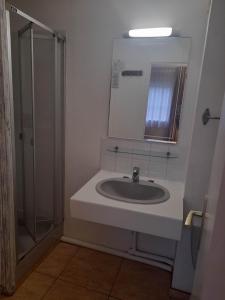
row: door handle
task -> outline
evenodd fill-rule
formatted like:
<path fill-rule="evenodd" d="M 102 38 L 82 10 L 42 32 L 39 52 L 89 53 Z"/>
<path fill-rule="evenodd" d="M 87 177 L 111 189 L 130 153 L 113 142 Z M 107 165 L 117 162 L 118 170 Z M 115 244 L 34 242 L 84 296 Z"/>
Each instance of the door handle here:
<path fill-rule="evenodd" d="M 194 216 L 203 217 L 203 212 L 201 211 L 197 211 L 191 210 L 188 214 L 186 219 L 185 222 L 185 226 L 190 227 L 192 225 L 192 221 Z"/>

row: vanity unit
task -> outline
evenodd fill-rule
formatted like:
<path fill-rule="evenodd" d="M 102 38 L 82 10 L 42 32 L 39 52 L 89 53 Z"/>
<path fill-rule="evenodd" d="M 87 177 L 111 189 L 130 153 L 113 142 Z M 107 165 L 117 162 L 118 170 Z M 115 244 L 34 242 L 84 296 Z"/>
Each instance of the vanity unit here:
<path fill-rule="evenodd" d="M 70 204 L 71 214 L 72 217 L 106 225 L 114 226 L 138 232 L 154 235 L 165 238 L 176 240 L 180 241 L 183 223 L 183 207 L 184 185 L 182 182 L 177 182 L 157 179 L 153 181 L 168 190 L 170 195 L 168 200 L 158 203 L 146 203 L 148 204 L 139 203 L 129 202 L 129 198 L 125 201 L 113 199 L 108 196 L 99 193 L 96 188 L 102 182 L 107 182 L 110 178 L 111 182 L 114 179 L 127 180 L 128 174 L 125 174 L 101 170 L 76 193 L 71 198 Z M 138 189 L 141 184 L 139 183 L 134 183 L 133 192 Z M 140 179 L 147 183 L 149 178 L 143 177 Z M 111 192 L 115 191 L 116 187 L 112 187 Z"/>

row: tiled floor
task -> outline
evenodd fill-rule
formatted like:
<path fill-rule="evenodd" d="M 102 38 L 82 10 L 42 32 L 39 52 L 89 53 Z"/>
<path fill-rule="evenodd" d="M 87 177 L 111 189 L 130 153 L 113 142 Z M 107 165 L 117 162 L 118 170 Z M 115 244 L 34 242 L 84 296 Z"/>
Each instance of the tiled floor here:
<path fill-rule="evenodd" d="M 124 259 L 92 250 L 71 245 L 64 243 L 60 243 L 56 247 L 42 262 L 17 290 L 14 296 L 6 299 L 19 300 L 106 300 L 170 300 L 168 295 L 170 286 L 171 277 L 170 273 L 147 265 Z"/>

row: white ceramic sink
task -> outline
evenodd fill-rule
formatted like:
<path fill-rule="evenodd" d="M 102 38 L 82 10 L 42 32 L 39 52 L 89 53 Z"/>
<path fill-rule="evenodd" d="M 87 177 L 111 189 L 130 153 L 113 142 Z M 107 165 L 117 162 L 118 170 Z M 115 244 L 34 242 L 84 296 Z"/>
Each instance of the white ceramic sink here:
<path fill-rule="evenodd" d="M 71 197 L 70 206 L 71 216 L 74 218 L 87 221 L 125 229 L 175 240 L 180 240 L 183 226 L 183 207 L 184 183 L 180 182 L 164 180 L 157 178 L 151 178 L 154 183 L 148 182 L 149 178 L 141 176 L 139 183 L 130 184 L 131 179 L 124 178 L 127 174 L 102 170 L 94 176 L 78 191 Z M 153 199 L 163 196 L 162 190 L 169 192 L 170 198 L 166 201 L 154 204 Z M 98 184 L 102 184 L 101 189 L 106 195 L 98 192 L 96 188 Z M 113 197 L 121 198 L 122 196 L 126 200 L 118 201 Z M 140 204 L 140 200 L 146 204 Z M 146 200 L 152 200 L 147 204 Z M 117 183 L 109 183 L 113 181 Z"/>
<path fill-rule="evenodd" d="M 170 195 L 167 189 L 160 185 L 152 182 L 141 180 L 138 182 L 134 182 L 128 178 L 111 178 L 104 180 L 100 181 L 96 186 L 97 192 L 105 197 L 117 200 L 131 203 L 148 204 L 154 204 L 164 202 L 169 199 Z"/>

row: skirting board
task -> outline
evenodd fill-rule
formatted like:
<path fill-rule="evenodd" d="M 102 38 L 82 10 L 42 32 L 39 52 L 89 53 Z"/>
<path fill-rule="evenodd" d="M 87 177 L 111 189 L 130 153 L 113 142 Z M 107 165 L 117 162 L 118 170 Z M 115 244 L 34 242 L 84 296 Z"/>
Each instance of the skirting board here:
<path fill-rule="evenodd" d="M 168 265 L 158 262 L 153 260 L 147 259 L 133 255 L 132 255 L 127 252 L 125 252 L 106 247 L 99 245 L 94 244 L 87 242 L 86 242 L 76 239 L 71 238 L 64 236 L 61 239 L 61 241 L 79 246 L 88 248 L 102 252 L 117 256 L 136 261 L 147 264 L 153 266 L 155 266 L 168 271 L 172 272 L 172 267 Z"/>

